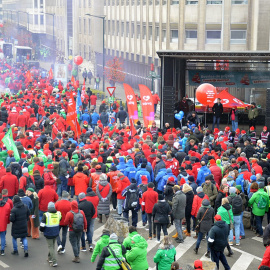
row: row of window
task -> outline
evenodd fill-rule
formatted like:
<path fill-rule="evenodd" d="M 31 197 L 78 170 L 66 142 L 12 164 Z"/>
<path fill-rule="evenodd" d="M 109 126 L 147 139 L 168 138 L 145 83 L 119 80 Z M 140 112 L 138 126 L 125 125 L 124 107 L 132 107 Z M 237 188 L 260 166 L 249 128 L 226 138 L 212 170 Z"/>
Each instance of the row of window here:
<path fill-rule="evenodd" d="M 82 57 L 86 60 L 87 59 L 89 61 L 91 61 L 91 47 L 89 46 L 84 45 L 80 44 L 79 45 L 79 55 L 84 56 Z M 87 49 L 88 47 L 88 51 Z M 83 48 L 83 52 L 82 50 Z"/>
<path fill-rule="evenodd" d="M 78 22 L 78 26 L 79 32 L 80 34 L 91 35 L 91 20 L 89 17 L 88 20 L 85 18 L 83 20 L 83 23 L 82 20 L 80 16 Z M 82 26 L 82 23 L 84 24 Z"/>
<path fill-rule="evenodd" d="M 90 8 L 91 6 L 91 0 L 77 0 L 78 3 L 79 1 L 79 8 Z"/>
<path fill-rule="evenodd" d="M 146 5 L 147 4 L 147 0 L 104 0 L 104 4 L 105 6 L 109 5 L 108 6 L 112 5 L 113 6 L 117 5 L 117 6 L 121 5 L 124 6 L 124 5 L 128 6 L 131 4 L 132 6 L 136 5 L 139 6 L 142 2 L 142 5 Z M 162 4 L 162 5 L 166 5 L 167 4 L 167 0 L 148 0 L 148 5 L 153 5 L 154 2 L 156 6 Z M 206 4 L 209 5 L 218 5 L 222 4 L 222 1 L 224 0 L 207 0 Z M 232 4 L 248 4 L 248 0 L 231 0 Z M 199 1 L 199 0 L 186 0 L 186 5 L 197 5 Z M 168 3 L 169 1 L 171 5 L 177 5 L 179 4 L 179 0 L 168 0 Z M 82 0 L 78 0 L 80 1 Z"/>

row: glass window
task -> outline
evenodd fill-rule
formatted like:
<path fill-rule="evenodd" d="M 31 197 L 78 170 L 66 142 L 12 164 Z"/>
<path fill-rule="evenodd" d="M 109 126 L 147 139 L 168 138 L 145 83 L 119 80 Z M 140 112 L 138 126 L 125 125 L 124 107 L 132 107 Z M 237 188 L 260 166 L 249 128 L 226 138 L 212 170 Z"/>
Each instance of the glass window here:
<path fill-rule="evenodd" d="M 44 25 L 44 15 L 40 15 L 40 24 L 43 25 Z"/>
<path fill-rule="evenodd" d="M 162 5 L 166 5 L 167 4 L 167 0 L 163 0 L 162 3 Z"/>
<path fill-rule="evenodd" d="M 137 38 L 140 38 L 140 24 L 137 24 Z"/>
<path fill-rule="evenodd" d="M 141 34 L 143 34 L 142 38 L 145 39 L 146 37 L 146 25 L 143 25 L 143 33 Z"/>
<path fill-rule="evenodd" d="M 146 5 L 146 0 L 143 0 L 143 5 Z"/>
<path fill-rule="evenodd" d="M 91 20 L 89 17 L 88 22 L 88 34 L 91 35 Z"/>
<path fill-rule="evenodd" d="M 186 32 L 186 39 L 197 39 L 197 30 L 186 30 L 185 34 Z"/>
<path fill-rule="evenodd" d="M 83 5 L 85 9 L 86 7 L 86 0 L 84 0 L 84 5 Z M 85 49 L 85 51 L 86 51 L 86 50 Z"/>
<path fill-rule="evenodd" d="M 111 34 L 114 35 L 115 31 L 115 22 L 113 19 L 111 27 Z"/>
<path fill-rule="evenodd" d="M 152 5 L 153 3 L 153 1 L 151 0 L 149 0 L 149 5 Z"/>
<path fill-rule="evenodd" d="M 35 0 L 34 3 L 34 8 L 38 8 L 38 0 Z"/>
<path fill-rule="evenodd" d="M 174 43 L 178 43 L 178 30 L 171 30 L 171 42 Z"/>
<path fill-rule="evenodd" d="M 89 56 L 88 55 L 89 58 L 89 62 L 91 59 L 91 48 L 92 47 L 88 46 L 88 50 Z"/>
<path fill-rule="evenodd" d="M 79 2 L 79 8 L 81 8 L 81 1 L 83 0 L 78 0 Z"/>
<path fill-rule="evenodd" d="M 129 37 L 129 22 L 126 22 L 126 36 Z"/>
<path fill-rule="evenodd" d="M 211 44 L 217 44 L 221 42 L 221 30 L 207 30 L 206 33 L 206 43 Z"/>
<path fill-rule="evenodd" d="M 119 21 L 117 21 L 116 26 L 116 34 L 118 37 L 119 33 Z"/>
<path fill-rule="evenodd" d="M 179 1 L 173 0 L 171 0 L 171 5 L 178 5 L 179 3 Z"/>
<path fill-rule="evenodd" d="M 152 40 L 152 26 L 149 26 L 148 31 L 149 31 L 148 35 L 149 33 L 149 40 Z"/>
<path fill-rule="evenodd" d="M 37 24 L 38 24 L 38 15 L 34 15 L 34 23 Z"/>
<path fill-rule="evenodd" d="M 124 22 L 122 22 L 121 25 L 121 35 L 123 38 L 124 34 Z"/>
<path fill-rule="evenodd" d="M 245 44 L 246 42 L 246 30 L 231 30 L 231 44 Z"/>
<path fill-rule="evenodd" d="M 81 18 L 79 16 L 79 26 L 78 24 L 79 28 L 79 33 L 81 33 Z"/>
<path fill-rule="evenodd" d="M 84 59 L 88 58 L 87 57 L 86 45 L 84 45 Z"/>
<path fill-rule="evenodd" d="M 134 35 L 134 30 L 135 32 L 134 27 L 134 22 L 132 22 L 131 25 L 131 36 L 133 39 Z"/>
<path fill-rule="evenodd" d="M 162 30 L 162 42 L 166 42 L 166 30 Z"/>
<path fill-rule="evenodd" d="M 232 4 L 248 4 L 248 0 L 232 0 Z"/>
<path fill-rule="evenodd" d="M 91 7 L 91 0 L 88 0 L 88 7 Z M 89 46 L 89 48 L 90 48 L 90 47 Z"/>
<path fill-rule="evenodd" d="M 207 5 L 213 5 L 218 4 L 222 4 L 222 0 L 207 0 Z"/>
<path fill-rule="evenodd" d="M 84 17 L 84 22 L 83 20 L 84 26 L 84 34 L 86 34 L 86 19 Z"/>
<path fill-rule="evenodd" d="M 108 22 L 107 33 L 110 33 L 111 31 L 111 25 L 109 20 Z"/>
<path fill-rule="evenodd" d="M 43 8 L 44 2 L 43 4 L 43 0 L 40 0 L 40 8 Z"/>
<path fill-rule="evenodd" d="M 159 39 L 159 26 L 156 26 L 155 29 L 155 40 L 158 41 Z"/>
<path fill-rule="evenodd" d="M 155 4 L 156 6 L 160 4 L 160 0 L 155 0 Z"/>
<path fill-rule="evenodd" d="M 198 4 L 198 0 L 186 0 L 186 5 L 194 5 Z"/>

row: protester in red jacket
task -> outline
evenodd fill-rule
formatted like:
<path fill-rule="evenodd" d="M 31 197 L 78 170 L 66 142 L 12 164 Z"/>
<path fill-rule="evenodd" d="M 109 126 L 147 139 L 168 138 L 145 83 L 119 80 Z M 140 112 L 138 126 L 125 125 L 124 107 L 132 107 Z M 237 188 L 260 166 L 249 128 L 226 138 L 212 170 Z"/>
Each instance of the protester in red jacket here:
<path fill-rule="evenodd" d="M 47 169 L 44 170 L 44 185 L 48 185 L 49 186 L 55 190 L 56 190 L 57 187 L 56 182 L 56 176 L 52 173 L 54 172 L 52 172 L 54 168 L 53 164 L 48 164 Z"/>
<path fill-rule="evenodd" d="M 28 168 L 26 167 L 25 166 L 22 170 L 23 176 L 20 178 L 19 183 L 19 189 L 23 189 L 25 193 L 27 184 L 27 178 L 30 177 L 33 182 L 34 186 L 35 185 L 35 181 L 33 176 L 30 176 L 28 172 Z"/>
<path fill-rule="evenodd" d="M 148 187 L 147 191 L 143 193 L 142 200 L 142 212 L 144 215 L 144 211 L 147 215 L 147 219 L 149 224 L 149 239 L 152 239 L 152 223 L 154 227 L 153 229 L 153 233 L 155 236 L 156 232 L 156 227 L 154 221 L 153 223 L 153 218 L 152 213 L 154 205 L 158 202 L 158 194 L 157 192 L 153 190 L 154 186 L 154 185 L 151 181 L 149 184 L 148 182 Z"/>
<path fill-rule="evenodd" d="M 16 125 L 18 127 L 22 127 L 23 129 L 24 132 L 26 130 L 24 129 L 27 124 L 27 120 L 25 115 L 24 115 L 22 111 L 20 111 L 18 118 L 17 116 Z"/>
<path fill-rule="evenodd" d="M 10 216 L 11 208 L 9 203 L 5 200 L 3 200 L 3 197 L 1 193 L 0 194 L 0 221 L 1 219 L 0 226 L 0 232 L 6 232 L 7 228 L 7 224 L 11 223 L 10 222 Z M 5 247 L 6 238 L 6 234 L 5 233 L 3 238 L 1 235 L 1 245 Z M 2 249 L 4 253 L 4 251 L 2 248 L 1 250 L 1 255 L 4 255 L 2 252 Z"/>
<path fill-rule="evenodd" d="M 6 175 L 6 170 L 4 166 L 4 164 L 1 160 L 0 163 L 0 181 L 2 177 Z"/>
<path fill-rule="evenodd" d="M 217 186 L 220 186 L 222 177 L 222 173 L 221 168 L 216 165 L 216 161 L 213 159 L 211 159 L 210 162 L 210 168 L 209 168 L 214 177 L 215 182 L 219 185 Z"/>
<path fill-rule="evenodd" d="M 49 185 L 45 185 L 43 189 L 42 189 L 38 192 L 39 202 L 39 210 L 40 220 L 42 217 L 44 212 L 47 212 L 48 204 L 50 202 L 55 202 L 58 200 L 58 196 L 54 189 L 52 189 Z"/>
<path fill-rule="evenodd" d="M 268 246 L 270 245 L 266 246 L 266 250 L 263 257 L 262 261 L 259 267 L 258 268 L 259 270 L 261 266 L 266 266 L 270 267 L 270 246 Z"/>
<path fill-rule="evenodd" d="M 6 175 L 1 178 L 0 185 L 0 191 L 1 193 L 3 189 L 7 189 L 8 190 L 8 194 L 10 198 L 14 198 L 12 197 L 17 194 L 19 187 L 19 183 L 17 177 L 11 173 L 11 169 L 9 166 L 6 170 Z"/>
<path fill-rule="evenodd" d="M 121 172 L 118 173 L 119 180 L 117 184 L 117 190 L 116 188 L 117 198 L 117 204 L 118 214 L 121 215 L 122 213 L 122 208 L 125 197 L 122 196 L 122 194 L 123 190 L 127 188 L 130 184 L 129 178 L 125 176 L 123 176 L 125 175 Z"/>
<path fill-rule="evenodd" d="M 208 199 L 209 201 L 209 197 L 203 192 L 203 188 L 201 187 L 199 187 L 196 189 L 197 195 L 195 195 L 193 200 L 192 207 L 191 215 L 195 217 L 196 219 L 197 215 L 197 214 L 201 206 L 203 199 Z"/>
<path fill-rule="evenodd" d="M 15 124 L 16 126 L 17 119 L 19 115 L 19 114 L 16 109 L 15 107 L 13 109 L 12 107 L 12 111 L 9 113 L 8 119 L 8 123 L 10 126 Z"/>
<path fill-rule="evenodd" d="M 99 201 L 99 199 L 95 192 L 93 191 L 91 187 L 88 187 L 86 193 L 87 191 L 85 199 L 93 204 L 93 205 L 95 209 L 95 213 L 93 217 L 91 218 L 97 218 L 97 208 Z"/>
<path fill-rule="evenodd" d="M 78 171 L 73 177 L 73 181 L 75 189 L 75 195 L 78 196 L 81 192 L 86 193 L 87 188 L 89 185 L 89 179 L 83 172 L 83 168 L 82 166 L 78 166 Z"/>

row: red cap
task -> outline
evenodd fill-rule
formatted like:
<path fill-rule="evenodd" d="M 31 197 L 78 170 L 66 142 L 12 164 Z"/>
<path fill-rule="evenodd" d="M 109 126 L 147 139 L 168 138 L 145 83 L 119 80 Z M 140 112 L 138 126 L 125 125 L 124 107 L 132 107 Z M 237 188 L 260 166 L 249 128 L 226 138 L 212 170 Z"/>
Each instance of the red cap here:
<path fill-rule="evenodd" d="M 241 134 L 246 134 L 246 132 L 247 131 L 243 130 L 242 129 Z"/>
<path fill-rule="evenodd" d="M 231 128 L 227 126 L 226 128 L 225 126 L 225 131 L 229 131 L 230 129 Z"/>
<path fill-rule="evenodd" d="M 216 164 L 215 160 L 213 159 L 210 160 L 210 165 Z"/>
<path fill-rule="evenodd" d="M 221 221 L 222 219 L 220 215 L 215 215 L 214 219 L 217 221 Z"/>
<path fill-rule="evenodd" d="M 84 125 L 88 125 L 87 121 L 84 121 L 83 123 Z"/>
<path fill-rule="evenodd" d="M 254 127 L 253 126 L 249 128 L 251 129 L 249 130 L 254 131 Z"/>
<path fill-rule="evenodd" d="M 264 125 L 263 130 L 266 130 L 267 132 L 267 126 L 265 126 Z"/>
<path fill-rule="evenodd" d="M 64 157 L 68 156 L 69 155 L 65 152 L 63 152 L 62 155 Z"/>
<path fill-rule="evenodd" d="M 51 170 L 55 169 L 54 168 L 53 164 L 48 164 L 47 169 Z"/>
<path fill-rule="evenodd" d="M 90 173 L 92 173 L 96 172 L 96 169 L 94 168 L 93 167 L 90 171 Z M 98 166 L 100 166 L 99 164 Z"/>
<path fill-rule="evenodd" d="M 251 161 L 253 164 L 258 162 L 257 161 L 256 159 L 252 159 L 252 161 Z"/>
<path fill-rule="evenodd" d="M 168 178 L 168 182 L 175 182 L 175 180 L 173 176 L 172 176 Z"/>
<path fill-rule="evenodd" d="M 24 153 L 22 153 L 21 156 L 21 158 L 26 158 L 28 156 Z"/>
<path fill-rule="evenodd" d="M 181 186 L 185 184 L 186 182 L 184 178 L 181 178 L 180 183 Z"/>
<path fill-rule="evenodd" d="M 203 268 L 203 264 L 201 260 L 195 260 L 194 263 L 194 269 L 203 269 L 202 266 Z"/>
<path fill-rule="evenodd" d="M 235 131 L 236 134 L 239 134 L 240 133 L 240 129 L 238 127 Z"/>

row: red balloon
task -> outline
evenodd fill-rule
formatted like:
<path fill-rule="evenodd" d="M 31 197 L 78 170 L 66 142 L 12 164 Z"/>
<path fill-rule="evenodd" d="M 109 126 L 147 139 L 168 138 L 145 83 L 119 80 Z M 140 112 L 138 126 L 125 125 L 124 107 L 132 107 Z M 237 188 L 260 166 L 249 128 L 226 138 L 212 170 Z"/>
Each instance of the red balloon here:
<path fill-rule="evenodd" d="M 80 65 L 83 63 L 83 58 L 81 56 L 78 56 L 74 57 L 74 63 L 79 66 Z"/>
<path fill-rule="evenodd" d="M 1 22 L 0 25 L 1 29 L 3 26 L 3 24 Z"/>
<path fill-rule="evenodd" d="M 204 84 L 202 84 L 197 88 L 196 93 L 196 97 L 199 102 L 204 105 L 208 105 L 213 104 L 214 100 L 215 102 L 216 96 L 217 94 L 216 89 L 213 85 L 206 83 Z"/>

